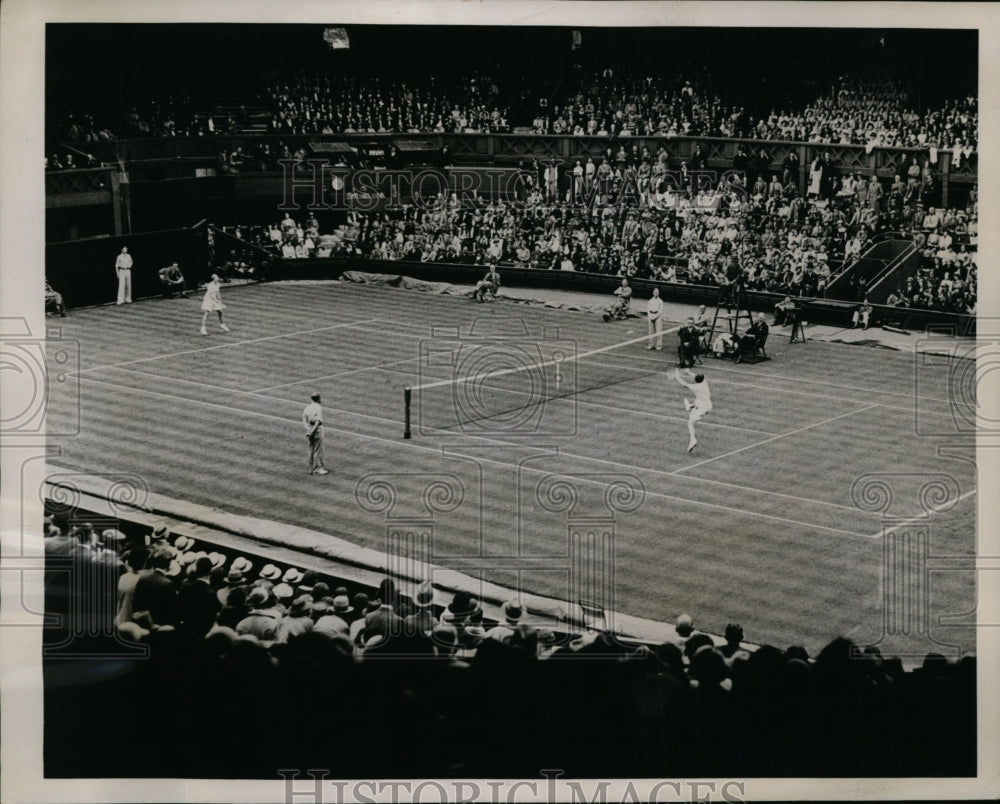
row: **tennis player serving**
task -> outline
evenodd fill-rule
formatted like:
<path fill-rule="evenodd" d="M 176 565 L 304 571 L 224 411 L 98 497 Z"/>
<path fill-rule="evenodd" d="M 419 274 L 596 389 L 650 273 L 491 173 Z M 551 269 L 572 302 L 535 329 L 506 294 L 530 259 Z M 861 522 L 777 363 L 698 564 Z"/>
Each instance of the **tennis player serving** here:
<path fill-rule="evenodd" d="M 691 453 L 697 444 L 694 424 L 713 409 L 710 389 L 702 374 L 693 375 L 690 371 L 684 371 L 683 376 L 687 379 L 682 379 L 681 371 L 674 371 L 674 377 L 678 383 L 684 386 L 694 394 L 694 400 L 684 399 L 685 410 L 689 411 L 689 416 L 687 424 L 690 436 L 690 441 L 687 451 Z"/>

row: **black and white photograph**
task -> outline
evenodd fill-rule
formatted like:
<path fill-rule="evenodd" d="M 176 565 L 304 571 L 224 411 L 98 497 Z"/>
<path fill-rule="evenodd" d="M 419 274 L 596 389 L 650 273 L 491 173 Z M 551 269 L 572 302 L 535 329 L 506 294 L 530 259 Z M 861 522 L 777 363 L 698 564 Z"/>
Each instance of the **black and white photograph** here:
<path fill-rule="evenodd" d="M 0 340 L 3 553 L 0 559 L 3 801 L 578 802 L 997 798 L 998 473 L 1000 322 L 996 270 L 994 133 L 1000 68 L 993 3 L 511 3 L 35 4 L 15 0 L 0 10 L 3 58 Z"/>

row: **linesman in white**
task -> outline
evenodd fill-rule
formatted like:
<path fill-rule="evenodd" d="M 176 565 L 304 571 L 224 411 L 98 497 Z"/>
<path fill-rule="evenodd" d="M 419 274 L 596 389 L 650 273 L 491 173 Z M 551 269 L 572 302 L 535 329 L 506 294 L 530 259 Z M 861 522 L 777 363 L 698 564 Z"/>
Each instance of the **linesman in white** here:
<path fill-rule="evenodd" d="M 692 375 L 691 371 L 685 371 L 683 376 L 694 381 L 690 382 L 683 380 L 680 371 L 675 371 L 674 376 L 678 383 L 684 386 L 694 394 L 694 400 L 684 399 L 685 410 L 689 411 L 688 426 L 690 441 L 687 452 L 692 452 L 698 442 L 696 438 L 694 424 L 702 418 L 713 409 L 710 389 L 702 374 Z"/>
<path fill-rule="evenodd" d="M 132 257 L 128 252 L 127 247 L 123 247 L 120 254 L 116 258 L 115 268 L 118 281 L 117 298 L 117 305 L 121 305 L 125 303 L 132 303 L 131 288 L 131 269 L 133 265 L 133 261 Z"/>
<path fill-rule="evenodd" d="M 658 288 L 654 288 L 652 292 L 652 297 L 647 304 L 647 309 L 649 340 L 647 349 L 650 350 L 654 349 L 654 334 L 655 336 L 655 350 L 662 350 L 662 334 L 663 324 L 662 317 L 663 305 Z"/>
<path fill-rule="evenodd" d="M 321 398 L 319 393 L 312 393 L 311 402 L 303 409 L 303 424 L 305 428 L 310 449 L 310 473 L 316 475 L 325 475 L 329 473 L 324 464 L 323 427 L 323 410 L 321 404 Z"/>

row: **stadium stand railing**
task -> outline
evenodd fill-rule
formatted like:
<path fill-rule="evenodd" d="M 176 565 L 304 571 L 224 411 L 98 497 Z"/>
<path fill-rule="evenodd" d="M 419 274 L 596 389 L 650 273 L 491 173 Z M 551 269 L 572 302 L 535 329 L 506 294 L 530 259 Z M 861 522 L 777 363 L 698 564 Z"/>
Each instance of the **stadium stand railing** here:
<path fill-rule="evenodd" d="M 804 191 L 809 166 L 814 159 L 829 151 L 836 172 L 858 172 L 890 179 L 896 174 L 905 174 L 906 165 L 913 156 L 924 157 L 931 151 L 927 148 L 884 148 L 811 142 L 807 143 L 699 137 L 670 137 L 640 136 L 624 138 L 522 134 L 426 134 L 420 136 L 440 152 L 446 145 L 454 158 L 466 163 L 516 164 L 525 160 L 562 160 L 570 164 L 577 159 L 604 157 L 609 146 L 626 142 L 656 153 L 661 146 L 665 148 L 674 167 L 683 161 L 690 163 L 696 145 L 702 145 L 709 169 L 731 169 L 739 145 L 758 150 L 763 147 L 770 158 L 769 170 L 778 170 L 787 154 L 794 150 L 799 157 L 800 191 Z M 261 141 L 274 143 L 301 142 L 304 146 L 311 137 L 286 134 L 225 134 L 207 138 L 155 138 L 123 140 L 119 143 L 96 143 L 89 147 L 97 159 L 111 163 L 122 161 L 127 165 L 155 160 L 191 160 L 191 167 L 200 160 L 202 167 L 211 167 L 222 150 Z M 978 171 L 978 156 L 974 153 L 964 157 L 953 171 L 951 150 L 937 150 L 937 163 L 932 167 L 935 174 L 960 183 L 976 182 Z M 361 133 L 326 135 L 322 139 L 346 143 L 353 147 L 378 145 L 385 152 L 391 145 L 404 146 L 413 135 L 398 134 Z"/>

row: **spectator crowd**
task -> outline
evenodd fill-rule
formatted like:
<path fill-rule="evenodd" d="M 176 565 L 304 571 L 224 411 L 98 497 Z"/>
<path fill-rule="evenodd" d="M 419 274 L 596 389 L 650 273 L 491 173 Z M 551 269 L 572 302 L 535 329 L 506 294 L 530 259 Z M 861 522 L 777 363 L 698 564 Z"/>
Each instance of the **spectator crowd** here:
<path fill-rule="evenodd" d="M 912 240 L 920 253 L 920 270 L 887 301 L 892 305 L 964 313 L 975 312 L 976 299 L 977 197 L 974 191 L 966 209 L 937 210 L 925 202 L 931 188 L 921 178 L 905 183 L 899 175 L 886 189 L 877 177 L 847 173 L 838 179 L 831 170 L 804 198 L 798 191 L 798 165 L 793 158 L 771 173 L 769 156 L 756 159 L 739 150 L 733 172 L 715 186 L 700 184 L 685 164 L 668 176 L 669 157 L 663 147 L 655 156 L 646 149 L 622 149 L 602 159 L 579 160 L 550 186 L 548 168 L 537 183 L 529 177 L 524 202 L 476 198 L 474 203 L 460 203 L 456 195 L 438 197 L 433 204 L 385 204 L 376 212 L 353 212 L 341 238 L 323 238 L 315 214 L 300 225 L 289 216 L 258 234 L 260 243 L 285 259 L 324 256 L 484 265 L 497 264 L 723 286 L 739 278 L 746 289 L 821 298 L 840 271 L 856 262 L 878 234 L 893 233 Z M 848 294 L 862 301 L 867 287 L 860 276 Z"/>
<path fill-rule="evenodd" d="M 414 75 L 403 80 L 384 77 L 353 77 L 322 75 L 300 75 L 289 81 L 275 83 L 267 87 L 266 96 L 270 111 L 269 132 L 294 134 L 377 133 L 442 133 L 465 132 L 490 133 L 509 131 L 509 110 L 498 101 L 498 75 L 472 70 L 466 73 L 442 77 Z"/>
<path fill-rule="evenodd" d="M 821 96 L 800 108 L 771 109 L 763 114 L 733 103 L 714 84 L 711 70 L 700 64 L 687 64 L 684 69 L 651 74 L 631 69 L 572 70 L 561 76 L 534 76 L 537 86 L 556 86 L 532 119 L 514 121 L 508 100 L 517 94 L 515 73 L 496 61 L 481 67 L 399 77 L 387 70 L 379 74 L 298 72 L 266 81 L 257 98 L 246 97 L 244 105 L 222 112 L 186 92 L 151 97 L 125 107 L 109 102 L 93 108 L 74 108 L 54 116 L 49 138 L 78 145 L 138 137 L 198 137 L 238 131 L 247 121 L 247 108 L 263 104 L 269 132 L 293 135 L 356 133 L 505 133 L 518 123 L 538 134 L 616 137 L 641 136 L 696 136 L 949 150 L 960 164 L 976 151 L 978 140 L 978 100 L 972 91 L 922 107 L 914 85 L 897 77 L 863 72 L 838 76 Z"/>
<path fill-rule="evenodd" d="M 724 639 L 698 631 L 689 615 L 678 616 L 674 634 L 660 644 L 623 644 L 606 633 L 553 630 L 537 623 L 517 598 L 507 601 L 496 620 L 486 619 L 480 601 L 462 591 L 443 604 L 426 582 L 406 593 L 388 578 L 372 589 L 171 534 L 165 525 L 124 533 L 77 523 L 60 514 L 46 519 L 46 612 L 89 611 L 95 616 L 88 628 L 74 630 L 75 619 L 65 615 L 46 630 L 46 771 L 54 776 L 276 778 L 280 768 L 326 768 L 333 778 L 537 777 L 540 768 L 559 768 L 568 776 L 938 776 L 975 773 L 976 661 L 969 655 L 956 662 L 931 652 L 918 669 L 907 671 L 899 659 L 838 637 L 812 657 L 804 647 L 748 646 L 739 624 L 718 625 Z M 84 653 L 114 661 L 66 661 Z M 113 591 L 107 607 L 101 590 Z"/>

